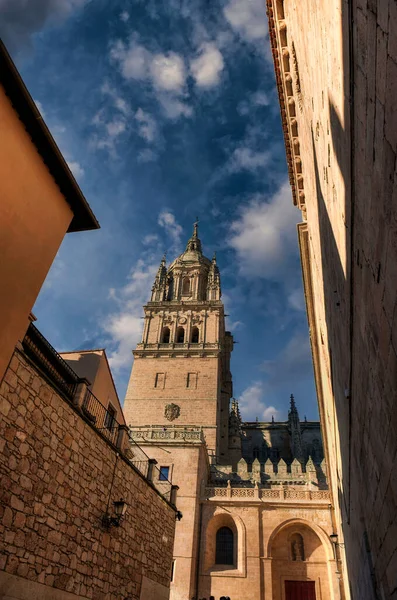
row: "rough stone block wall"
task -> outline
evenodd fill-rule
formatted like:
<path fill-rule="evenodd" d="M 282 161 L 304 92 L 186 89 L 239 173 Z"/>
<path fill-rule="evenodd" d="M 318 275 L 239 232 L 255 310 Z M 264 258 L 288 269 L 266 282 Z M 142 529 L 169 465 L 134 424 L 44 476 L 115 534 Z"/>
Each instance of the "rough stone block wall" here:
<path fill-rule="evenodd" d="M 0 534 L 0 590 L 4 594 L 10 585 L 19 591 L 4 595 L 14 598 L 92 598 L 97 600 L 154 599 L 168 597 L 175 523 L 175 512 L 139 473 L 102 438 L 44 379 L 20 351 L 16 350 L 0 389 L 0 473 L 1 477 Z M 105 530 L 100 523 L 108 504 L 121 498 L 127 502 L 127 514 L 121 526 Z M 140 597 L 142 585 L 147 591 Z"/>

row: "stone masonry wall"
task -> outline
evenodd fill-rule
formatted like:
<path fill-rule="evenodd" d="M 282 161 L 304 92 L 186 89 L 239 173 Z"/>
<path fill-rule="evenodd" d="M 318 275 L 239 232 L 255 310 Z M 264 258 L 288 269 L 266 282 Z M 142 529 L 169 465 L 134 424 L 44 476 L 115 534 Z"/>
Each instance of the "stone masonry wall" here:
<path fill-rule="evenodd" d="M 309 300 L 315 308 L 310 326 L 313 348 L 318 353 L 317 376 L 322 421 L 336 511 L 336 527 L 346 552 L 345 592 L 355 600 L 385 600 L 397 598 L 397 196 L 397 4 L 395 0 L 319 0 L 314 11 L 311 1 L 278 0 L 271 3 L 277 23 L 278 62 L 286 101 L 282 109 L 299 176 L 295 176 L 303 217 L 307 219 L 308 256 L 312 289 Z"/>
<path fill-rule="evenodd" d="M 0 598 L 91 598 L 99 600 L 167 599 L 169 586 L 175 523 L 175 512 L 140 474 L 101 437 L 43 378 L 20 351 L 16 350 L 0 389 L 0 474 L 1 478 L 0 533 Z M 127 514 L 120 527 L 104 530 L 101 521 L 108 504 L 121 498 L 127 502 Z M 15 591 L 10 592 L 7 585 Z"/>

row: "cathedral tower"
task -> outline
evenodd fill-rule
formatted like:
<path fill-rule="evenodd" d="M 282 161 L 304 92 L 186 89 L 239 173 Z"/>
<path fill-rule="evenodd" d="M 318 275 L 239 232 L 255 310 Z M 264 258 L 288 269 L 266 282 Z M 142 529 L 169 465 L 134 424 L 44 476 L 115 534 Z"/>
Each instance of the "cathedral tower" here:
<path fill-rule="evenodd" d="M 185 251 L 171 263 L 167 270 L 165 256 L 161 262 L 152 288 L 151 299 L 144 307 L 144 327 L 142 339 L 134 351 L 134 363 L 126 396 L 124 408 L 127 423 L 134 426 L 159 425 L 166 427 L 172 425 L 202 427 L 209 455 L 215 457 L 219 463 L 227 455 L 229 402 L 232 392 L 232 384 L 229 364 L 233 343 L 231 334 L 225 331 L 224 308 L 221 298 L 220 276 L 215 255 L 211 261 L 203 255 L 201 242 L 198 236 L 198 224 L 195 222 L 192 236 L 188 241 Z"/>

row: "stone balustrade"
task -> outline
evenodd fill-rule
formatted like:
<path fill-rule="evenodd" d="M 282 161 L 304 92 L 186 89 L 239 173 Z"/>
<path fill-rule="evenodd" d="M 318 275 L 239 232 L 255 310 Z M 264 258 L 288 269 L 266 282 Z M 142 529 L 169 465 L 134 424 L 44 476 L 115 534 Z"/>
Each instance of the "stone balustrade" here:
<path fill-rule="evenodd" d="M 265 488 L 257 486 L 253 487 L 233 487 L 230 485 L 223 487 L 206 487 L 204 498 L 208 501 L 247 501 L 247 500 L 267 502 L 290 502 L 295 503 L 304 502 L 311 502 L 330 503 L 330 494 L 329 490 L 318 490 L 298 489 L 281 486 L 274 488 Z"/>

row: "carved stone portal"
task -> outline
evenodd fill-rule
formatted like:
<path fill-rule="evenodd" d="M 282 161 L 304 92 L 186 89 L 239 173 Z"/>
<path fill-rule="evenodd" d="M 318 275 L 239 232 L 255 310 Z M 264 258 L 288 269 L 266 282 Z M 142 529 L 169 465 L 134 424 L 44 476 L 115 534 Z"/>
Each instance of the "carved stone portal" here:
<path fill-rule="evenodd" d="M 180 408 L 178 405 L 171 403 L 173 404 L 166 404 L 164 414 L 167 420 L 172 421 L 180 416 Z"/>

